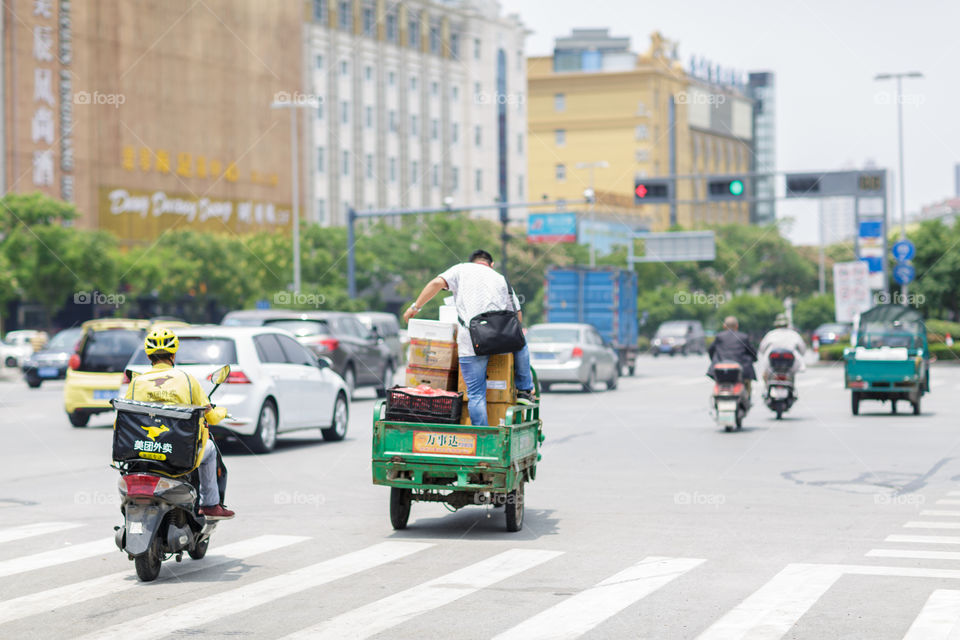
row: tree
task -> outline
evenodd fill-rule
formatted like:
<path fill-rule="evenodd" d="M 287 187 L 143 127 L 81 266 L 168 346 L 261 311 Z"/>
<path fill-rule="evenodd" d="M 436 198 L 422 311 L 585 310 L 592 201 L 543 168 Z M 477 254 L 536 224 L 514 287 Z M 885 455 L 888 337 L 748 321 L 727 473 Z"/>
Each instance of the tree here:
<path fill-rule="evenodd" d="M 833 322 L 835 317 L 834 295 L 815 295 L 801 300 L 796 303 L 793 310 L 793 320 L 797 328 L 803 331 L 811 332 L 821 324 Z"/>
<path fill-rule="evenodd" d="M 930 317 L 945 319 L 960 319 L 960 295 L 955 284 L 960 280 L 960 251 L 956 250 L 960 242 L 960 229 L 955 221 L 950 227 L 940 220 L 923 222 L 908 234 L 916 247 L 916 254 L 913 260 L 917 275 L 915 283 L 911 285 L 912 293 L 922 295 L 926 314 Z"/>
<path fill-rule="evenodd" d="M 780 299 L 768 294 L 759 295 L 744 295 L 736 296 L 722 306 L 720 310 L 724 316 L 734 316 L 738 319 L 740 330 L 747 333 L 754 339 L 758 339 L 773 327 L 774 320 L 777 314 L 783 312 L 783 305 Z"/>

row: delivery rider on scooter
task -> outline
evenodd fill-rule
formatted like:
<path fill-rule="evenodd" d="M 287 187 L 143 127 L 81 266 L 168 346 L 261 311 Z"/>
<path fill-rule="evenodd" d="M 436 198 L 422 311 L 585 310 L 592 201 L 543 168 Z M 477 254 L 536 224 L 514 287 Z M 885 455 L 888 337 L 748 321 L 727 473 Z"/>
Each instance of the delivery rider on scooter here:
<path fill-rule="evenodd" d="M 233 518 L 236 513 L 220 505 L 220 495 L 217 480 L 217 452 L 215 443 L 209 435 L 206 423 L 217 424 L 227 415 L 224 408 L 214 408 L 197 380 L 188 373 L 174 368 L 175 355 L 179 347 L 179 338 L 169 328 L 154 328 L 146 337 L 144 344 L 145 352 L 153 366 L 151 370 L 134 378 L 128 386 L 125 399 L 146 402 L 203 406 L 208 407 L 201 425 L 203 445 L 203 457 L 199 464 L 200 486 L 200 515 L 212 520 Z"/>

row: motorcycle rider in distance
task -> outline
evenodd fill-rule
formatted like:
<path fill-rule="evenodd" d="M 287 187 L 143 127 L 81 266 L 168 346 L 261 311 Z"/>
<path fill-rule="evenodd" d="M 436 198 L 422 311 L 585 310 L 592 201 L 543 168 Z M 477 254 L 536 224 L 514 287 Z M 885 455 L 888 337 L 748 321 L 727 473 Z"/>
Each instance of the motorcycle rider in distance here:
<path fill-rule="evenodd" d="M 806 369 L 803 357 L 806 352 L 806 345 L 801 335 L 790 327 L 785 314 L 777 314 L 774 324 L 775 328 L 767 333 L 762 340 L 758 349 L 764 370 L 763 377 L 766 383 L 769 372 L 769 353 L 775 350 L 785 350 L 793 352 L 794 358 L 791 374 L 795 374 Z"/>
<path fill-rule="evenodd" d="M 726 361 L 739 363 L 742 367 L 743 379 L 748 398 L 751 392 L 751 381 L 756 379 L 753 363 L 757 358 L 757 354 L 748 337 L 745 333 L 739 331 L 739 322 L 735 316 L 727 316 L 723 322 L 723 331 L 718 333 L 708 349 L 711 362 L 707 375 L 713 379 L 713 364 Z"/>
<path fill-rule="evenodd" d="M 144 344 L 145 351 L 153 368 L 131 380 L 124 399 L 145 402 L 202 406 L 209 407 L 204 416 L 205 423 L 201 425 L 204 444 L 202 460 L 199 465 L 200 487 L 200 515 L 213 520 L 234 518 L 235 512 L 220 505 L 220 495 L 217 480 L 217 450 L 205 424 L 218 424 L 228 414 L 224 408 L 214 408 L 197 380 L 188 373 L 174 368 L 175 355 L 179 347 L 179 338 L 169 328 L 154 328 L 146 337 Z"/>

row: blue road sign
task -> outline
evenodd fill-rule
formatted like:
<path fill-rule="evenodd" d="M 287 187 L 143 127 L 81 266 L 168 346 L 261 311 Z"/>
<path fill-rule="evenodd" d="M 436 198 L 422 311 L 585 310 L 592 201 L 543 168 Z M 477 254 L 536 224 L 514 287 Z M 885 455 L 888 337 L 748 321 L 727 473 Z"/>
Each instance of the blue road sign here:
<path fill-rule="evenodd" d="M 255 306 L 256 310 L 266 310 L 271 308 L 269 300 L 262 299 L 256 301 Z"/>
<path fill-rule="evenodd" d="M 910 240 L 901 240 L 893 244 L 891 251 L 894 258 L 900 262 L 910 261 L 915 255 L 915 246 Z"/>
<path fill-rule="evenodd" d="M 897 283 L 902 285 L 906 285 L 912 282 L 915 278 L 915 270 L 913 266 L 905 263 L 900 263 L 894 267 L 893 272 L 894 278 Z"/>

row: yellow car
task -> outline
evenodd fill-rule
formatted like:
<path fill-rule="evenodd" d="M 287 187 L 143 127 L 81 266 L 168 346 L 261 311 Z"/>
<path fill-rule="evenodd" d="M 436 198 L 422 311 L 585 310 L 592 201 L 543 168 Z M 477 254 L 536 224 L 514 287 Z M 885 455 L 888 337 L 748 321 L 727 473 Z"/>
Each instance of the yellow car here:
<path fill-rule="evenodd" d="M 125 367 L 136 350 L 142 348 L 145 335 L 152 323 L 148 320 L 109 318 L 88 321 L 82 324 L 83 333 L 76 351 L 70 358 L 64 390 L 65 409 L 72 425 L 76 427 L 86 426 L 91 415 L 112 411 L 110 400 L 117 397 L 123 380 Z"/>

